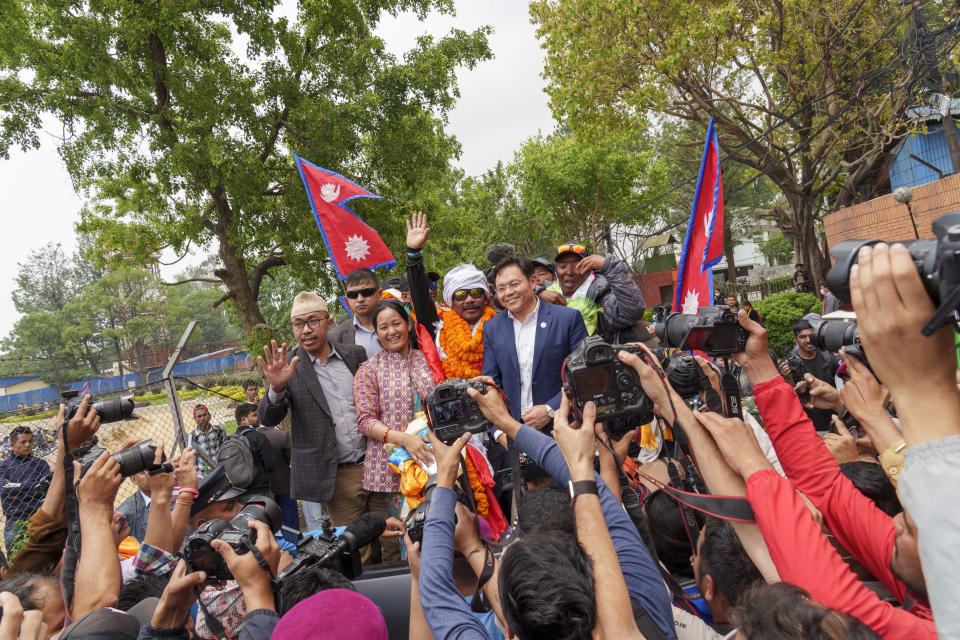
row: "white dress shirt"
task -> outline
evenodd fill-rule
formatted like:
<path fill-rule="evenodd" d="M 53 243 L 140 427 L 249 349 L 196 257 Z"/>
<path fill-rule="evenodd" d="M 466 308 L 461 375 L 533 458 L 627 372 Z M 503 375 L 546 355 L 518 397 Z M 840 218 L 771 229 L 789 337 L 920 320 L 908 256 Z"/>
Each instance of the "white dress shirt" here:
<path fill-rule="evenodd" d="M 521 414 L 533 406 L 532 376 L 538 315 L 540 304 L 539 298 L 534 310 L 528 314 L 522 323 L 508 311 L 508 315 L 513 323 L 515 344 L 517 353 L 521 387 Z"/>

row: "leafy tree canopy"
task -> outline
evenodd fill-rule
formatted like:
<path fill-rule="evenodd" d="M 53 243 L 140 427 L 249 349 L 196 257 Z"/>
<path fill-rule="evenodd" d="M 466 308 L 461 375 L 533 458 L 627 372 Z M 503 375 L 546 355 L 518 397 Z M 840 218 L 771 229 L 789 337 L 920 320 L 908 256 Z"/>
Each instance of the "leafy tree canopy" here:
<path fill-rule="evenodd" d="M 218 265 L 203 278 L 223 287 L 222 303 L 230 299 L 247 334 L 266 322 L 257 302 L 261 281 L 273 268 L 289 264 L 296 278 L 330 283 L 333 276 L 290 154 L 292 149 L 321 166 L 333 168 L 386 197 L 384 201 L 357 203 L 358 211 L 374 228 L 389 229 L 387 240 L 400 247 L 403 215 L 418 208 L 419 197 L 447 174 L 449 160 L 460 152 L 457 142 L 443 131 L 443 118 L 458 96 L 455 71 L 489 57 L 488 27 L 469 33 L 456 29 L 440 39 L 422 35 L 402 59 L 390 54 L 374 31 L 383 15 L 414 10 L 422 19 L 430 9 L 452 13 L 452 0 L 301 0 L 295 18 L 283 17 L 277 0 L 213 3 L 184 0 L 154 3 L 103 2 L 93 4 L 46 0 L 5 3 L 0 12 L 0 91 L 6 98 L 0 106 L 0 154 L 15 146 L 36 148 L 41 115 L 50 112 L 63 123 L 65 134 L 59 150 L 72 177 L 89 198 L 81 228 L 96 235 L 101 255 L 117 263 L 126 255 L 143 261 L 166 246 L 183 253 L 190 246 L 215 251 Z"/>

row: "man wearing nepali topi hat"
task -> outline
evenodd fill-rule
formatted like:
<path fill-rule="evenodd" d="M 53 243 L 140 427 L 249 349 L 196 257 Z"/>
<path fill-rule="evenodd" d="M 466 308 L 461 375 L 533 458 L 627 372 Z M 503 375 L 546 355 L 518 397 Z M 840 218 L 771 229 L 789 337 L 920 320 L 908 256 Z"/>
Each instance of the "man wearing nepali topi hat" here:
<path fill-rule="evenodd" d="M 360 364 L 368 358 L 364 346 L 333 343 L 328 338 L 328 332 L 334 323 L 324 300 L 314 293 L 303 291 L 295 296 L 291 312 L 291 323 L 297 346 L 291 350 L 273 341 L 257 359 L 267 381 L 267 391 L 258 406 L 259 422 L 266 427 L 280 424 L 289 410 L 291 418 L 291 497 L 301 500 L 307 529 L 317 528 L 323 505 L 335 526 L 345 526 L 370 509 L 367 504 L 370 493 L 361 487 L 361 475 L 367 442 L 359 429 L 353 397 L 353 378 Z M 365 550 L 364 561 L 370 552 Z"/>

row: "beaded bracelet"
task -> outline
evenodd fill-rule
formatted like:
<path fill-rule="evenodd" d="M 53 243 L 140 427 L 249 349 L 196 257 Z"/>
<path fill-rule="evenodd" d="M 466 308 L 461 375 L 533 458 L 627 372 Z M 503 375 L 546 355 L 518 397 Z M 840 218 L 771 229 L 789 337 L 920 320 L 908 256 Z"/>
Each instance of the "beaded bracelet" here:
<path fill-rule="evenodd" d="M 391 427 L 387 427 L 385 432 L 384 433 L 383 438 L 383 442 L 387 444 L 387 440 L 388 434 L 394 429 Z"/>

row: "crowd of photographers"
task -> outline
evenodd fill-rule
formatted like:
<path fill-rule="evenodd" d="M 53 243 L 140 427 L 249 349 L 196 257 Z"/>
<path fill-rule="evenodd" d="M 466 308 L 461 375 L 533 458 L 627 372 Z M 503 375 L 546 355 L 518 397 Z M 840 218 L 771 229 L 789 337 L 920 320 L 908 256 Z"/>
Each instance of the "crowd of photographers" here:
<path fill-rule="evenodd" d="M 260 362 L 268 389 L 237 410 L 240 440 L 212 428 L 206 406 L 194 409 L 200 426 L 177 457 L 166 458 L 163 443 L 129 441 L 113 454 L 91 444 L 101 422 L 123 418 L 123 412 L 79 397 L 62 408 L 55 463 L 24 470 L 21 487 L 34 503 L 8 522 L 9 565 L 0 584 L 0 638 L 384 638 L 400 624 L 411 639 L 672 638 L 960 638 L 958 542 L 960 517 L 953 495 L 960 466 L 960 395 L 952 323 L 929 323 L 942 299 L 924 282 L 907 247 L 862 246 L 830 281 L 839 300 L 852 302 L 856 324 L 807 319 L 795 326 L 796 350 L 778 361 L 757 318 L 733 304 L 702 309 L 698 316 L 662 313 L 654 329 L 641 322 L 643 297 L 614 256 L 591 256 L 579 242 L 559 246 L 554 260 L 503 256 L 487 274 L 463 264 L 444 277 L 442 303 L 437 301 L 438 278 L 424 271 L 425 217 L 408 222 L 407 279 L 383 290 L 372 272 L 360 270 L 345 280 L 354 318 L 336 327 L 321 297 L 303 292 L 292 302 L 291 321 L 297 346 L 268 345 Z M 276 484 L 275 447 L 289 446 L 287 484 Z M 276 425 L 289 415 L 290 432 L 260 436 L 256 424 Z M 136 483 L 137 493 L 115 510 L 123 479 Z M 14 456 L 29 456 L 25 428 L 15 439 Z M 391 586 L 374 594 L 362 585 L 378 580 Z"/>

